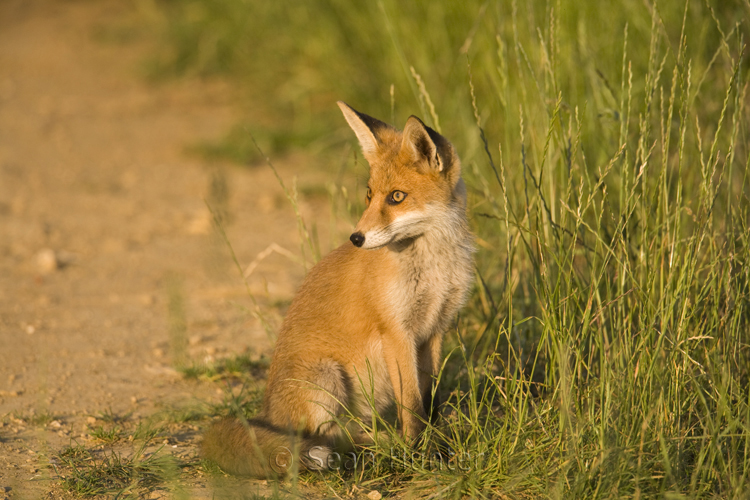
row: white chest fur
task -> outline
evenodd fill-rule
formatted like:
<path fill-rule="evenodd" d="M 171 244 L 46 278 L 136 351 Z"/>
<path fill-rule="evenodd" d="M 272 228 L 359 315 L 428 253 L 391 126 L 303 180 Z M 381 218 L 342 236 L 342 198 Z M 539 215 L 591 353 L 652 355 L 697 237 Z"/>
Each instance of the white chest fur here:
<path fill-rule="evenodd" d="M 416 344 L 420 345 L 436 332 L 442 333 L 448 326 L 461 306 L 465 303 L 471 283 L 473 272 L 472 258 L 473 250 L 471 236 L 461 218 L 456 216 L 413 240 L 394 255 L 398 262 L 399 276 L 389 288 L 389 302 L 396 319 L 404 329 L 412 335 Z"/>

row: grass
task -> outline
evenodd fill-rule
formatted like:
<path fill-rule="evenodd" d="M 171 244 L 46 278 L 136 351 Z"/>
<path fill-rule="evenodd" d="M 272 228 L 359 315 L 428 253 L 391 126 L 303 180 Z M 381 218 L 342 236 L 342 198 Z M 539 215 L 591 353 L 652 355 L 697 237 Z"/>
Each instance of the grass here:
<path fill-rule="evenodd" d="M 197 429 L 196 424 L 208 420 L 215 409 L 185 407 L 181 408 L 167 408 L 146 418 L 132 420 L 130 414 L 118 415 L 109 410 L 101 413 L 97 416 L 105 425 L 90 426 L 86 442 L 82 444 L 73 440 L 50 460 L 50 465 L 62 489 L 78 497 L 115 498 L 142 498 L 157 495 L 169 495 L 179 498 L 188 498 L 182 482 L 200 473 L 204 468 L 189 447 L 185 446 Z M 179 450 L 170 449 L 181 445 Z"/>
<path fill-rule="evenodd" d="M 101 453 L 97 456 L 81 445 L 70 446 L 62 451 L 58 456 L 60 464 L 57 471 L 64 489 L 84 497 L 100 495 L 116 494 L 116 498 L 140 498 L 148 492 L 164 488 L 164 483 L 178 475 L 177 465 L 171 457 L 157 453 L 145 454 L 145 443 L 132 457 L 126 458 L 114 451 Z"/>
<path fill-rule="evenodd" d="M 109 424 L 121 424 L 128 421 L 132 417 L 132 412 L 129 412 L 122 415 L 116 413 L 110 408 L 109 408 L 90 416 Z"/>
<path fill-rule="evenodd" d="M 185 377 L 189 379 L 201 379 L 215 381 L 230 378 L 240 379 L 249 377 L 251 379 L 260 378 L 264 375 L 270 364 L 270 359 L 264 356 L 258 358 L 252 357 L 246 354 L 242 354 L 221 359 L 208 363 L 195 363 L 188 367 L 183 368 L 182 372 Z"/>
<path fill-rule="evenodd" d="M 174 409 L 169 413 L 172 420 L 180 421 L 181 416 L 187 420 L 201 420 L 217 415 L 241 415 L 245 418 L 254 418 L 260 410 L 263 392 L 263 380 L 271 361 L 266 357 L 254 358 L 247 355 L 238 355 L 206 363 L 194 364 L 181 370 L 185 378 L 223 384 L 224 397 L 221 403 L 208 405 L 200 409 L 190 408 L 179 410 Z"/>
<path fill-rule="evenodd" d="M 91 437 L 96 439 L 105 443 L 115 443 L 123 438 L 123 429 L 118 426 L 114 426 L 108 429 L 103 426 L 97 426 L 89 429 L 89 433 Z"/>
<path fill-rule="evenodd" d="M 367 466 L 299 479 L 343 493 L 354 484 L 397 496 L 403 493 L 436 498 L 745 498 L 750 486 L 750 168 L 747 43 L 750 6 L 747 1 L 621 2 L 375 2 L 364 4 L 317 0 L 297 5 L 212 0 L 158 3 L 166 23 L 164 48 L 153 64 L 156 74 L 225 74 L 245 86 L 262 115 L 247 128 L 275 131 L 257 135 L 267 154 L 299 146 L 298 137 L 312 137 L 301 147 L 338 157 L 352 138 L 333 103 L 337 98 L 400 127 L 413 112 L 444 133 L 460 151 L 470 195 L 470 214 L 478 245 L 476 290 L 447 339 L 448 360 L 440 377 L 445 415 L 415 450 L 401 443 L 391 421 L 379 422 L 392 441 L 363 450 Z M 358 159 L 347 156 L 342 186 L 330 190 L 338 207 L 357 207 L 367 173 Z M 237 154 L 232 143 L 248 139 L 234 131 L 221 146 L 245 162 L 251 153 Z"/>
<path fill-rule="evenodd" d="M 12 418 L 19 420 L 29 425 L 36 427 L 44 427 L 59 418 L 54 414 L 46 410 L 43 410 L 39 412 L 33 411 L 27 415 L 23 414 L 19 411 L 15 411 L 11 413 Z"/>

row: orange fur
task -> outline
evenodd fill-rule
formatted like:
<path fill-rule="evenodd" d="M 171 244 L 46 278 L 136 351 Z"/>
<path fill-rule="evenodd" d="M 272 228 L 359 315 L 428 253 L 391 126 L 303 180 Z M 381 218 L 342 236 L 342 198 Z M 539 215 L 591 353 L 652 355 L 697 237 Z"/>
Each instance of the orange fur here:
<path fill-rule="evenodd" d="M 415 117 L 409 118 L 403 133 L 340 102 L 342 112 L 357 136 L 370 167 L 368 204 L 349 242 L 334 250 L 311 270 L 298 291 L 281 328 L 271 364 L 261 416 L 245 424 L 229 419 L 217 423 L 205 436 L 203 454 L 229 472 L 264 477 L 284 473 L 277 470 L 277 449 L 298 447 L 300 464 L 308 469 L 325 469 L 327 453 L 346 445 L 345 432 L 332 418 L 350 412 L 368 422 L 372 410 L 367 399 L 373 395 L 376 410 L 381 412 L 395 401 L 404 436 L 414 440 L 424 428 L 430 411 L 432 379 L 438 372 L 443 334 L 466 299 L 473 274 L 472 241 L 466 218 L 466 194 L 460 175 L 460 162 L 450 143 Z M 366 441 L 368 436 L 354 434 L 355 440 Z"/>

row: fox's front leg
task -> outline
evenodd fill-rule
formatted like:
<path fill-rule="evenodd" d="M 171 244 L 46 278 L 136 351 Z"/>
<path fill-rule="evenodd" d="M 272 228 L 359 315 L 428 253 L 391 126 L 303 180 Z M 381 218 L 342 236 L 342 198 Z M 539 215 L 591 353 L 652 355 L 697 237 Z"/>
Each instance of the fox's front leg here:
<path fill-rule="evenodd" d="M 439 396 L 437 392 L 433 395 L 433 382 L 439 371 L 441 359 L 441 352 L 443 336 L 442 333 L 435 333 L 418 350 L 419 385 L 423 400 L 425 412 L 429 415 L 432 422 L 436 420 L 438 414 L 437 410 L 440 404 Z"/>
<path fill-rule="evenodd" d="M 416 348 L 413 342 L 406 333 L 399 331 L 383 335 L 383 352 L 391 381 L 394 391 L 399 419 L 402 425 L 402 435 L 409 440 L 416 439 L 425 426 L 427 415 L 424 408 L 419 383 L 418 364 Z"/>

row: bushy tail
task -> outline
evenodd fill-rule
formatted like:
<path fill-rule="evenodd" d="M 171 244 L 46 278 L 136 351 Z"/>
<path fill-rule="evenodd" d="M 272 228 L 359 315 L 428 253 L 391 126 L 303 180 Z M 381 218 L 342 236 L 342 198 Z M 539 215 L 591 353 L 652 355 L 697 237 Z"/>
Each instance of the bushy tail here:
<path fill-rule="evenodd" d="M 203 457 L 217 463 L 221 469 L 230 474 L 260 478 L 284 477 L 293 467 L 297 459 L 301 468 L 309 470 L 319 470 L 327 468 L 328 457 L 332 450 L 313 438 L 301 438 L 285 433 L 261 420 L 239 420 L 235 418 L 228 418 L 214 423 L 204 437 L 202 448 Z"/>

